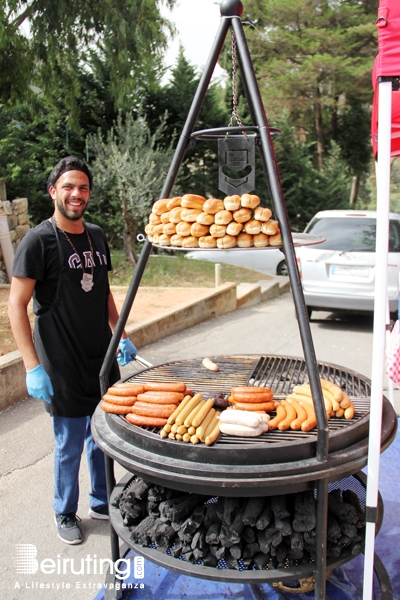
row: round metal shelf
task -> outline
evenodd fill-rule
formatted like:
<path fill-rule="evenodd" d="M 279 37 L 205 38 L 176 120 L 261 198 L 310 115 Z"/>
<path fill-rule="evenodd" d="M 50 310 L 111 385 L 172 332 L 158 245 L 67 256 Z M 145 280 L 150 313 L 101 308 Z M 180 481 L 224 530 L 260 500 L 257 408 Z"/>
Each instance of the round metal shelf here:
<path fill-rule="evenodd" d="M 185 247 L 185 248 L 178 246 L 168 246 L 152 243 L 154 247 L 170 250 L 187 251 L 185 252 L 194 251 L 206 251 L 231 252 L 256 251 L 254 252 L 282 249 L 282 245 L 276 246 L 268 246 L 260 248 L 251 247 L 247 248 L 242 248 L 236 247 L 227 249 L 213 248 Z M 313 245 L 318 244 L 325 241 L 325 238 L 315 235 L 303 233 L 292 233 L 292 239 L 294 247 Z"/>

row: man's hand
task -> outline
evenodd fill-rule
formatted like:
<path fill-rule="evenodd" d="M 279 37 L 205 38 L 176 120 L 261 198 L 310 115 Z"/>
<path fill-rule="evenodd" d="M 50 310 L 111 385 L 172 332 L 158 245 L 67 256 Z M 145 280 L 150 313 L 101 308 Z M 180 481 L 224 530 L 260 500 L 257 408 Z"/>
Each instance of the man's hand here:
<path fill-rule="evenodd" d="M 137 349 L 136 348 L 129 338 L 125 338 L 127 339 L 122 339 L 119 343 L 119 348 L 120 352 L 117 358 L 118 361 L 121 366 L 125 366 L 134 359 L 137 353 Z"/>
<path fill-rule="evenodd" d="M 51 381 L 48 375 L 41 364 L 31 370 L 26 372 L 26 386 L 29 394 L 34 397 L 45 401 L 51 404 L 51 398 L 49 397 L 54 395 L 53 387 L 52 386 Z"/>

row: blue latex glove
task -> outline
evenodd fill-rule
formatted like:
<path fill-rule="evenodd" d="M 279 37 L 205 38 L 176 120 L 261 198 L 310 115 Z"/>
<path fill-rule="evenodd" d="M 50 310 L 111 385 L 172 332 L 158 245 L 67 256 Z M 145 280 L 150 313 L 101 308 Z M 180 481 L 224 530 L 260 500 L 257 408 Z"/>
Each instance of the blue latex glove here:
<path fill-rule="evenodd" d="M 119 348 L 120 352 L 117 358 L 118 361 L 121 366 L 125 366 L 129 364 L 135 357 L 137 353 L 137 349 L 136 348 L 129 338 L 125 338 L 127 339 L 122 339 L 119 343 Z"/>
<path fill-rule="evenodd" d="M 45 401 L 51 404 L 51 400 L 50 396 L 54 395 L 53 387 L 52 386 L 51 381 L 48 375 L 40 363 L 36 368 L 26 372 L 26 386 L 29 394 L 34 397 Z"/>

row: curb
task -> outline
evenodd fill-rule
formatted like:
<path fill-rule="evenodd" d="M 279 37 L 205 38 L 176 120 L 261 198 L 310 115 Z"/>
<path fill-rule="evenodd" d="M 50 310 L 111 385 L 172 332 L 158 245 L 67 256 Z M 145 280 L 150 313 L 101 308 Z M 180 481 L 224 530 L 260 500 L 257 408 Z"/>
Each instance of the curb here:
<path fill-rule="evenodd" d="M 262 280 L 255 284 L 246 284 L 226 283 L 207 292 L 199 293 L 199 298 L 178 305 L 154 318 L 151 318 L 126 326 L 126 331 L 138 349 L 146 345 L 215 317 L 231 312 L 239 308 L 251 306 L 278 296 L 290 290 L 289 278 L 285 277 L 275 277 L 270 280 Z M 0 377 L 2 393 L 0 397 L 0 411 L 28 397 L 25 384 L 25 371 L 20 353 L 18 350 L 0 357 Z"/>

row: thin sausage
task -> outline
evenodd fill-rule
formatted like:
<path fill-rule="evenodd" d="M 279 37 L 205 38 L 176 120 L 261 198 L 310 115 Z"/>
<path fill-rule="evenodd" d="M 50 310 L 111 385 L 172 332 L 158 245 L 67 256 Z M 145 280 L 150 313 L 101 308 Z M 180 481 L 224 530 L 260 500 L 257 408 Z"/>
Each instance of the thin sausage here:
<path fill-rule="evenodd" d="M 140 384 L 126 383 L 120 383 L 110 387 L 107 391 L 107 393 L 120 396 L 138 396 L 136 395 L 144 392 L 144 386 Z"/>
<path fill-rule="evenodd" d="M 290 400 L 286 400 L 293 406 L 296 412 L 296 418 L 291 422 L 290 427 L 293 430 L 299 430 L 301 429 L 301 425 L 307 418 L 307 414 L 304 408 L 296 401 L 292 399 Z"/>
<path fill-rule="evenodd" d="M 282 404 L 284 407 L 286 411 L 286 417 L 278 424 L 278 428 L 280 431 L 284 431 L 289 429 L 291 425 L 292 422 L 296 419 L 297 415 L 296 411 L 293 405 L 288 402 L 284 400 L 282 400 Z"/>
<path fill-rule="evenodd" d="M 316 418 L 314 407 L 305 402 L 304 403 L 300 402 L 300 403 L 305 409 L 307 413 L 307 419 L 302 424 L 300 429 L 304 432 L 312 431 L 311 430 L 316 427 L 317 423 Z"/>
<path fill-rule="evenodd" d="M 100 404 L 100 408 L 106 412 L 110 413 L 119 414 L 126 414 L 131 413 L 132 409 L 132 407 L 130 406 L 126 406 L 114 404 L 107 402 L 102 401 Z"/>
<path fill-rule="evenodd" d="M 137 401 L 137 397 L 135 396 L 115 396 L 111 394 L 108 393 L 103 396 L 103 400 L 111 404 L 127 406 L 131 406 Z"/>
<path fill-rule="evenodd" d="M 243 386 L 236 386 L 231 389 L 231 394 L 240 393 L 270 393 L 272 389 L 265 387 Z"/>
<path fill-rule="evenodd" d="M 270 392 L 248 393 L 240 392 L 232 392 L 231 395 L 235 402 L 236 401 L 250 403 L 255 403 L 270 402 L 273 398 L 273 394 Z"/>
<path fill-rule="evenodd" d="M 284 406 L 278 403 L 275 407 L 276 412 L 276 416 L 268 422 L 268 430 L 271 431 L 278 428 L 279 423 L 285 419 L 286 417 L 286 410 Z"/>
<path fill-rule="evenodd" d="M 161 405 L 146 403 L 136 403 L 132 407 L 131 411 L 136 414 L 147 416 L 158 417 L 167 419 L 173 413 L 175 409 L 175 405 Z"/>
<path fill-rule="evenodd" d="M 186 384 L 182 382 L 171 383 L 169 382 L 146 382 L 142 385 L 144 385 L 145 391 L 162 391 L 175 392 L 179 392 L 183 393 L 186 389 Z"/>
<path fill-rule="evenodd" d="M 253 403 L 235 402 L 234 400 L 235 407 L 240 410 L 261 411 L 269 412 L 273 411 L 275 407 L 275 403 L 271 401 L 272 402 L 257 403 Z"/>
<path fill-rule="evenodd" d="M 145 416 L 140 415 L 131 413 L 126 415 L 126 420 L 130 423 L 136 425 L 148 426 L 153 427 L 163 427 L 167 422 L 167 418 L 161 418 Z M 168 438 L 169 436 L 172 434 L 168 434 Z"/>
<path fill-rule="evenodd" d="M 184 394 L 179 392 L 156 392 L 150 391 L 142 394 L 138 394 L 138 400 L 146 402 L 156 403 L 174 403 L 176 404 L 182 401 L 184 397 Z"/>

